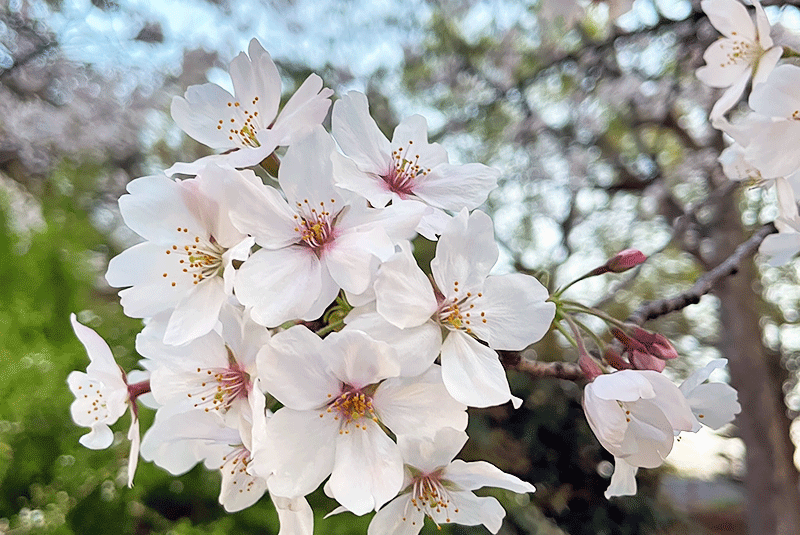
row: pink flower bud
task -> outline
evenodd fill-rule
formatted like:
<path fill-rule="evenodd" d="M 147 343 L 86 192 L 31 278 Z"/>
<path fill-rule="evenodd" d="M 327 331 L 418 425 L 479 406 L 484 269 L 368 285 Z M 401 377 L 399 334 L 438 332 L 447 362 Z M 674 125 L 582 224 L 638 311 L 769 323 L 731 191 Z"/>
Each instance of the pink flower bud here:
<path fill-rule="evenodd" d="M 586 354 L 580 356 L 578 363 L 581 370 L 586 378 L 590 381 L 603 374 L 602 370 L 592 357 Z"/>
<path fill-rule="evenodd" d="M 665 361 L 649 354 L 638 351 L 634 351 L 630 353 L 629 359 L 634 368 L 638 370 L 651 370 L 661 372 L 665 369 L 666 365 Z"/>
<path fill-rule="evenodd" d="M 633 367 L 631 364 L 624 360 L 620 354 L 612 348 L 608 348 L 605 352 L 604 357 L 605 361 L 611 366 L 618 370 L 627 369 L 632 369 Z"/>
<path fill-rule="evenodd" d="M 679 355 L 675 349 L 666 337 L 659 333 L 653 333 L 635 326 L 631 331 L 631 336 L 646 347 L 646 352 L 658 358 L 667 360 L 677 358 Z"/>
<path fill-rule="evenodd" d="M 615 256 L 608 260 L 605 266 L 608 271 L 616 273 L 622 273 L 644 262 L 648 258 L 642 252 L 636 249 L 626 249 L 616 254 Z"/>

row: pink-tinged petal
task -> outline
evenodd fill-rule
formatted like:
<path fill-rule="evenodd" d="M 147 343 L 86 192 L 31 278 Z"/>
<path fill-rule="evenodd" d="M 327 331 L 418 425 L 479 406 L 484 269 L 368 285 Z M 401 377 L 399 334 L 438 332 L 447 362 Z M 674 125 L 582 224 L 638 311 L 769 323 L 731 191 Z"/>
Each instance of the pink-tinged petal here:
<path fill-rule="evenodd" d="M 786 64 L 774 68 L 765 82 L 754 86 L 749 98 L 749 103 L 752 109 L 758 114 L 776 118 L 793 119 L 796 111 L 800 105 L 800 90 L 797 86 L 800 82 L 800 66 Z"/>
<path fill-rule="evenodd" d="M 323 360 L 332 374 L 341 381 L 354 387 L 359 388 L 378 383 L 387 378 L 397 376 L 400 372 L 400 368 L 394 357 L 395 352 L 388 344 L 374 340 L 361 331 L 350 330 L 331 333 L 325 340 L 325 351 L 322 355 Z"/>
<path fill-rule="evenodd" d="M 494 497 L 477 497 L 471 492 L 453 492 L 449 494 L 451 501 L 449 507 L 431 511 L 433 520 L 438 523 L 454 523 L 462 525 L 483 525 L 493 534 L 497 533 L 502 525 L 502 521 L 505 516 L 505 511 L 500 503 Z"/>
<path fill-rule="evenodd" d="M 371 420 L 365 420 L 364 425 L 366 429 L 353 425 L 345 427 L 345 432 L 337 437 L 335 463 L 329 483 L 334 498 L 347 509 L 359 516 L 378 509 L 398 494 L 403 482 L 403 461 L 398 447 L 381 429 L 378 424 Z"/>
<path fill-rule="evenodd" d="M 594 382 L 587 384 L 584 390 L 584 396 L 582 401 L 584 412 L 590 427 L 600 443 L 609 451 L 619 450 L 622 446 L 627 428 L 627 422 L 625 413 L 616 400 L 603 399 L 596 396 L 594 389 Z"/>
<path fill-rule="evenodd" d="M 783 53 L 783 47 L 775 47 L 768 50 L 758 61 L 753 77 L 753 87 L 766 81 L 771 73 L 775 68 Z"/>
<path fill-rule="evenodd" d="M 455 484 L 463 490 L 474 490 L 484 487 L 502 488 L 517 493 L 524 493 L 535 492 L 535 486 L 501 470 L 488 462 L 482 461 L 468 463 L 457 459 L 445 468 L 442 478 Z"/>
<path fill-rule="evenodd" d="M 380 269 L 374 285 L 376 297 L 376 311 L 390 323 L 401 329 L 416 327 L 420 326 L 427 322 L 436 311 L 438 307 L 431 283 L 418 266 L 409 247 L 404 245 L 401 250 L 382 265 Z"/>
<path fill-rule="evenodd" d="M 131 406 L 131 425 L 128 432 L 127 437 L 131 444 L 128 462 L 128 487 L 132 489 L 134 477 L 138 463 L 140 446 L 140 430 L 138 418 L 136 416 L 133 411 L 133 406 Z"/>
<path fill-rule="evenodd" d="M 277 145 L 284 146 L 291 144 L 303 138 L 324 120 L 331 104 L 330 97 L 333 93 L 332 89 L 322 87 L 323 83 L 322 79 L 316 74 L 311 74 L 296 91 L 288 101 L 278 116 L 272 129 L 277 135 Z"/>
<path fill-rule="evenodd" d="M 523 274 L 510 274 L 488 277 L 483 287 L 482 296 L 476 297 L 472 303 L 476 306 L 471 309 L 469 326 L 476 337 L 488 343 L 491 348 L 503 350 L 521 350 L 542 338 L 549 330 L 555 314 L 555 303 L 545 301 L 549 296 L 547 289 L 536 278 Z"/>
<path fill-rule="evenodd" d="M 191 137 L 199 142 L 212 148 L 223 149 L 237 146 L 229 137 L 229 132 L 225 129 L 218 129 L 219 121 L 222 117 L 225 105 L 233 100 L 233 96 L 222 88 L 215 84 L 208 83 L 200 85 L 193 85 L 187 89 L 183 98 L 175 96 L 172 100 L 170 111 L 173 119 L 179 127 Z"/>
<path fill-rule="evenodd" d="M 713 26 L 721 33 L 728 38 L 743 39 L 752 42 L 756 40 L 756 28 L 746 8 L 739 2 L 735 0 L 703 0 L 701 3 L 702 10 L 705 12 Z"/>
<path fill-rule="evenodd" d="M 329 371 L 324 356 L 329 352 L 321 338 L 304 326 L 294 326 L 273 336 L 268 343 L 259 352 L 257 358 L 258 375 L 264 389 L 286 406 L 296 410 L 311 410 L 321 408 L 330 400 L 330 396 L 339 395 L 340 383 Z"/>
<path fill-rule="evenodd" d="M 97 450 L 109 447 L 113 441 L 114 433 L 105 423 L 99 423 L 92 425 L 90 432 L 84 435 L 79 438 L 79 443 L 88 448 Z"/>
<path fill-rule="evenodd" d="M 435 167 L 421 180 L 414 190 L 416 196 L 435 207 L 456 211 L 466 208 L 471 210 L 481 205 L 486 199 L 490 191 L 495 188 L 500 174 L 499 170 L 477 163 L 462 165 L 442 164 Z"/>
<path fill-rule="evenodd" d="M 392 164 L 390 143 L 380 130 L 374 120 L 369 113 L 367 97 L 363 94 L 355 91 L 350 91 L 334 104 L 332 114 L 332 133 L 337 142 L 347 156 L 353 160 L 361 172 L 373 175 L 371 181 L 375 182 L 382 181 L 379 177 L 387 172 Z"/>
<path fill-rule="evenodd" d="M 169 320 L 165 334 L 164 342 L 173 345 L 182 345 L 211 331 L 217 323 L 219 312 L 226 297 L 224 282 L 220 276 L 199 282 L 176 306 Z"/>
<path fill-rule="evenodd" d="M 624 459 L 615 457 L 614 469 L 608 489 L 605 491 L 604 496 L 608 499 L 615 496 L 631 496 L 637 494 L 637 486 L 635 477 L 638 468 L 627 463 Z"/>
<path fill-rule="evenodd" d="M 269 55 L 255 38 L 250 41 L 248 52 L 249 58 L 242 52 L 230 63 L 229 72 L 237 100 L 246 109 L 259 111 L 259 118 L 262 124 L 269 125 L 277 114 L 281 93 L 281 80 L 277 68 Z"/>
<path fill-rule="evenodd" d="M 398 445 L 401 451 L 405 464 L 425 473 L 432 473 L 440 468 L 448 466 L 466 443 L 468 436 L 464 431 L 446 427 L 438 430 L 433 438 L 421 438 L 404 435 L 398 435 Z"/>
<path fill-rule="evenodd" d="M 440 429 L 450 427 L 460 431 L 466 429 L 467 421 L 466 405 L 452 398 L 443 384 L 441 367 L 433 364 L 428 371 L 417 377 L 398 377 L 387 380 L 380 384 L 373 397 L 373 404 L 380 420 L 384 424 L 396 435 L 408 435 L 433 438 Z"/>
<path fill-rule="evenodd" d="M 388 343 L 395 351 L 395 359 L 401 367 L 400 375 L 412 377 L 419 375 L 428 369 L 439 354 L 442 342 L 441 328 L 433 321 L 427 321 L 420 326 L 403 329 L 397 327 L 388 322 L 372 308 L 371 312 L 360 312 L 353 314 L 357 308 L 346 318 L 347 325 L 345 329 L 359 330 L 364 332 L 374 339 Z"/>
<path fill-rule="evenodd" d="M 367 535 L 418 535 L 424 523 L 425 516 L 420 509 L 411 504 L 411 493 L 402 494 L 382 508 L 377 512 L 371 521 L 368 528 Z"/>
<path fill-rule="evenodd" d="M 254 321 L 268 327 L 275 327 L 289 320 L 303 316 L 315 302 L 321 290 L 321 264 L 311 249 L 303 246 L 294 246 L 276 250 L 262 249 L 253 254 L 238 270 L 234 286 L 235 295 L 243 305 L 249 308 Z"/>
<path fill-rule="evenodd" d="M 700 423 L 716 430 L 733 421 L 736 415 L 741 412 L 741 406 L 738 401 L 737 391 L 729 385 L 722 383 L 710 383 L 699 385 L 693 389 L 688 399 L 692 412 Z M 696 424 L 691 430 L 695 432 L 700 429 Z"/>
<path fill-rule="evenodd" d="M 332 156 L 333 168 L 333 178 L 337 187 L 355 193 L 368 200 L 373 207 L 384 208 L 393 198 L 393 194 L 387 187 L 385 182 L 376 174 L 362 171 L 352 159 L 335 152 Z"/>
<path fill-rule="evenodd" d="M 231 209 L 230 218 L 236 228 L 242 232 L 253 236 L 258 244 L 265 248 L 274 249 L 281 248 L 300 241 L 294 218 L 296 214 L 288 205 L 277 190 L 268 186 L 260 186 L 242 178 L 231 176 L 226 185 L 226 189 Z"/>
<path fill-rule="evenodd" d="M 436 255 L 431 264 L 432 273 L 437 285 L 444 295 L 451 298 L 462 295 L 453 292 L 457 285 L 460 292 L 464 293 L 471 290 L 479 290 L 499 256 L 499 250 L 494 238 L 492 219 L 484 212 L 476 211 L 469 215 L 465 208 L 452 219 L 440 238 L 437 246 Z"/>
<path fill-rule="evenodd" d="M 267 422 L 266 436 L 261 450 L 256 450 L 251 463 L 254 473 L 268 478 L 268 485 L 270 492 L 279 496 L 290 497 L 304 496 L 315 490 L 330 473 L 334 467 L 334 456 L 339 435 L 339 423 L 332 418 L 320 418 L 316 411 L 297 411 L 287 408 L 281 408 Z"/>
<path fill-rule="evenodd" d="M 270 496 L 278 514 L 280 529 L 278 535 L 313 535 L 314 514 L 307 501 L 304 497 L 288 498 L 272 495 Z"/>
<path fill-rule="evenodd" d="M 450 395 L 460 402 L 472 407 L 487 407 L 502 404 L 510 400 L 517 409 L 521 404 L 521 400 L 512 395 L 504 369 L 495 351 L 483 345 L 468 335 L 460 331 L 452 331 L 447 336 L 442 346 L 441 357 L 443 381 Z"/>
<path fill-rule="evenodd" d="M 361 294 L 370 286 L 377 271 L 380 259 L 372 253 L 375 249 L 393 250 L 393 245 L 383 229 L 375 228 L 367 232 L 352 232 L 337 236 L 329 247 L 324 250 L 323 257 L 324 262 L 331 276 L 338 286 L 350 292 Z"/>
<path fill-rule="evenodd" d="M 615 373 L 601 376 L 595 379 L 591 384 L 592 391 L 597 398 L 608 400 L 617 400 L 625 402 L 632 402 L 641 399 L 649 399 L 655 397 L 656 393 L 654 387 L 641 371 L 627 370 L 623 370 Z"/>
<path fill-rule="evenodd" d="M 426 119 L 420 115 L 413 115 L 401 121 L 395 129 L 391 145 L 392 149 L 399 151 L 401 157 L 411 162 L 418 162 L 423 169 L 431 169 L 440 164 L 448 163 L 447 151 L 437 143 L 429 144 L 427 139 L 428 127 Z"/>

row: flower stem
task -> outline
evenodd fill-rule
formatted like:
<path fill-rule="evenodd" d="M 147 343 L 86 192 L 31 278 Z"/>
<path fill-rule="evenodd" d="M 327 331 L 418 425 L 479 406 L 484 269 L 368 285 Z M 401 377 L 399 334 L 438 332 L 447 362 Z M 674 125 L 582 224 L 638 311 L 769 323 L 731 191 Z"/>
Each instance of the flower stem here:
<path fill-rule="evenodd" d="M 315 332 L 318 336 L 323 337 L 328 334 L 332 332 L 337 330 L 345 325 L 344 319 L 331 323 Z"/>

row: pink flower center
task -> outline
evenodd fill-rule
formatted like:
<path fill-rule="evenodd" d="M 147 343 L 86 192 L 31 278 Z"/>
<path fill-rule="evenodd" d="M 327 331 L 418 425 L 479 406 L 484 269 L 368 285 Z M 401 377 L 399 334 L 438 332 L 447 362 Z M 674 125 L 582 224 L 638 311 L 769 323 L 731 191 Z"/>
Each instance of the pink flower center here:
<path fill-rule="evenodd" d="M 335 239 L 335 223 L 338 213 L 334 214 L 327 210 L 324 202 L 319 202 L 319 208 L 311 205 L 306 198 L 303 203 L 296 203 L 298 214 L 293 216 L 296 225 L 294 230 L 299 233 L 301 240 L 308 246 L 319 254 Z M 331 199 L 331 204 L 335 203 L 335 199 Z"/>
<path fill-rule="evenodd" d="M 229 365 L 225 368 L 197 368 L 194 383 L 197 389 L 193 392 L 187 393 L 188 397 L 197 400 L 193 407 L 202 407 L 207 413 L 211 410 L 220 410 L 225 413 L 237 400 L 247 399 L 251 384 L 250 377 L 243 367 L 234 358 L 230 349 L 226 347 L 229 359 Z"/>
<path fill-rule="evenodd" d="M 427 175 L 431 170 L 427 168 L 423 168 L 419 163 L 420 155 L 412 153 L 412 149 L 413 141 L 409 140 L 408 145 L 404 148 L 397 149 L 392 152 L 392 164 L 386 175 L 381 177 L 389 190 L 397 194 L 403 199 L 414 194 L 414 189 L 417 184 L 418 180 Z"/>
<path fill-rule="evenodd" d="M 367 429 L 365 419 L 371 419 L 377 423 L 378 419 L 374 409 L 372 397 L 373 385 L 363 388 L 356 388 L 349 385 L 343 384 L 341 388 L 341 393 L 335 398 L 329 394 L 332 399 L 327 405 L 325 413 L 320 413 L 321 418 L 328 414 L 332 414 L 335 420 L 340 421 L 340 434 L 349 434 L 349 429 L 352 425 L 363 430 Z"/>

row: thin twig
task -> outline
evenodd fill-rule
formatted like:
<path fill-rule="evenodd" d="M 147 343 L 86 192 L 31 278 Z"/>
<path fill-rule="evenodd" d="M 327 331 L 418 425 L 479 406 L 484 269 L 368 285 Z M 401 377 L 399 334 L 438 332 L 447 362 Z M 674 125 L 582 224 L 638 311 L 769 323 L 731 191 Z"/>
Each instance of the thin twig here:
<path fill-rule="evenodd" d="M 697 304 L 702 296 L 710 292 L 717 282 L 723 278 L 737 273 L 742 262 L 753 254 L 767 236 L 778 231 L 773 224 L 769 223 L 763 226 L 746 241 L 739 245 L 729 257 L 717 266 L 703 275 L 687 290 L 669 298 L 644 303 L 628 317 L 627 322 L 641 325 L 645 322 L 684 308 L 692 304 Z"/>
<path fill-rule="evenodd" d="M 508 369 L 512 369 L 526 374 L 532 377 L 551 377 L 574 381 L 584 378 L 584 376 L 578 365 L 574 363 L 558 362 L 541 362 L 529 360 L 523 356 L 523 352 L 519 351 L 498 351 L 501 363 Z"/>

